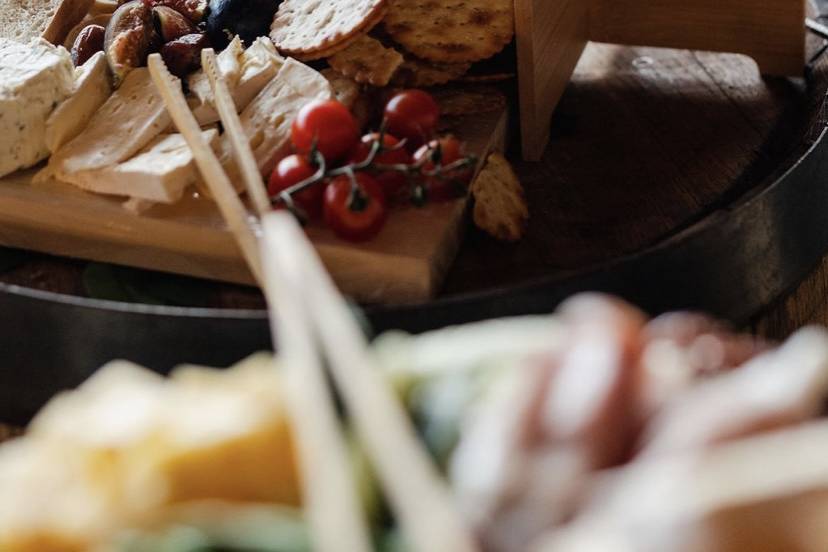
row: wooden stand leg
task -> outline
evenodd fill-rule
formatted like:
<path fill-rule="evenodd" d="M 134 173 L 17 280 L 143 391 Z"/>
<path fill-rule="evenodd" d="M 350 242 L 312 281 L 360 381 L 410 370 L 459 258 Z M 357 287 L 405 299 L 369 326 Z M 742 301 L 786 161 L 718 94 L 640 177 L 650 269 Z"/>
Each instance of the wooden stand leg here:
<path fill-rule="evenodd" d="M 521 130 L 524 159 L 539 160 L 549 139 L 549 124 L 551 116 L 567 85 L 588 41 L 588 2 L 584 0 L 517 0 L 516 11 Z"/>
<path fill-rule="evenodd" d="M 588 40 L 613 43 L 741 53 L 753 57 L 763 74 L 784 75 L 802 75 L 805 61 L 805 0 L 516 0 L 516 15 L 523 155 L 526 160 L 539 160 L 548 141 L 551 116 Z"/>

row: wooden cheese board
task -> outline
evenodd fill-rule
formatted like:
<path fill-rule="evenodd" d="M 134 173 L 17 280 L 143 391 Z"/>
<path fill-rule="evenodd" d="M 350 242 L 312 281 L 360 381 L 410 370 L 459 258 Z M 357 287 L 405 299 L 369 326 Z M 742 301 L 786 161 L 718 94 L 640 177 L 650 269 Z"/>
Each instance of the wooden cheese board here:
<path fill-rule="evenodd" d="M 193 192 L 175 205 L 157 205 L 142 214 L 129 211 L 122 206 L 123 199 L 84 192 L 55 180 L 33 183 L 37 168 L 0 178 L 0 245 L 89 260 L 94 260 L 227 282 L 253 284 L 254 280 L 214 202 Z M 377 238 L 365 243 L 353 244 L 338 238 L 320 223 L 311 223 L 307 230 L 326 265 L 344 292 L 364 302 L 412 303 L 427 300 L 436 293 L 457 251 L 465 221 L 466 199 L 429 204 L 422 207 L 406 206 L 394 211 L 386 226 Z M 446 127 L 467 141 L 468 150 L 482 160 L 492 151 L 504 151 L 510 113 L 506 102 L 492 98 L 492 105 L 503 106 L 491 111 L 446 121 Z"/>

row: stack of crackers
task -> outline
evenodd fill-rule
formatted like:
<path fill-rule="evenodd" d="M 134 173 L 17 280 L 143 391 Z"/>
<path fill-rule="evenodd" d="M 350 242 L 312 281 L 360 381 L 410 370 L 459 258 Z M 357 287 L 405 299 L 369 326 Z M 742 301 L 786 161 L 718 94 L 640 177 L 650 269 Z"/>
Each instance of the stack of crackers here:
<path fill-rule="evenodd" d="M 462 78 L 475 63 L 493 57 L 513 41 L 514 33 L 514 0 L 285 0 L 280 6 L 272 26 L 271 39 L 282 53 L 307 61 L 326 59 L 333 69 L 356 82 L 381 87 L 387 86 L 424 87 L 444 84 Z"/>

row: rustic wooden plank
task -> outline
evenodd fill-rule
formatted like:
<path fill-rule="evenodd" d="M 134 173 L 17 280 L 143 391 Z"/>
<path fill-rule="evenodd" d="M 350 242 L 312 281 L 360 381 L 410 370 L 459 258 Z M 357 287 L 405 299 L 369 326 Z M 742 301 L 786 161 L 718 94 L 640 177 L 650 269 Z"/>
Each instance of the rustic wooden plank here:
<path fill-rule="evenodd" d="M 83 192 L 71 186 L 54 181 L 32 183 L 33 170 L 0 179 L 0 244 L 69 257 L 100 261 L 236 283 L 252 284 L 253 280 L 230 233 L 212 201 L 193 193 L 174 205 L 158 205 L 141 214 L 130 213 L 121 207 L 122 200 Z M 458 249 L 465 218 L 465 199 L 451 202 L 430 204 L 423 208 L 405 207 L 393 212 L 386 226 L 377 238 L 365 244 L 352 244 L 339 239 L 320 223 L 310 224 L 308 231 L 327 266 L 345 292 L 365 302 L 412 302 L 426 300 L 435 293 Z M 488 151 L 504 148 L 508 123 L 508 106 L 498 110 L 455 121 L 451 128 L 468 142 L 470 151 L 483 158 Z"/>
<path fill-rule="evenodd" d="M 742 0 L 521 0 L 515 4 L 520 84 L 523 158 L 534 162 L 540 159 L 549 136 L 549 121 L 587 40 L 610 43 L 743 53 L 754 58 L 763 73 L 775 75 L 802 75 L 805 58 L 805 37 L 804 20 L 807 0 L 766 0 L 760 4 Z"/>
<path fill-rule="evenodd" d="M 806 0 L 764 0 L 760 2 L 744 0 L 590 0 L 590 40 L 620 44 L 641 45 L 741 53 L 751 56 L 765 74 L 801 76 L 805 60 L 804 20 Z"/>
<path fill-rule="evenodd" d="M 526 189 L 532 218 L 526 239 L 514 246 L 498 244 L 476 232 L 470 233 L 444 288 L 447 294 L 488 289 L 540 277 L 563 276 L 646 249 L 673 235 L 771 177 L 807 134 L 817 107 L 809 100 L 822 94 L 807 89 L 801 80 L 781 78 L 762 79 L 750 58 L 731 54 L 708 54 L 652 48 L 636 48 L 593 43 L 588 46 L 556 113 L 551 141 L 540 163 L 517 163 L 517 168 Z"/>
<path fill-rule="evenodd" d="M 520 87 L 521 127 L 524 159 L 539 160 L 549 137 L 549 120 L 587 43 L 588 37 L 588 3 L 583 0 L 543 0 L 539 1 L 519 1 L 515 3 L 518 61 L 518 71 Z"/>

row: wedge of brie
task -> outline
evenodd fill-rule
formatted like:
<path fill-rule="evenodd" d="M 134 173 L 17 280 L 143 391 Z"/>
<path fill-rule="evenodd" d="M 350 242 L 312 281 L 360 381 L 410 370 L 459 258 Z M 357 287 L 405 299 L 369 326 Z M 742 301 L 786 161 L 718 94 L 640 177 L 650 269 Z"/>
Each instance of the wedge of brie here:
<path fill-rule="evenodd" d="M 56 48 L 44 40 L 37 40 L 24 44 L 0 38 L 0 177 L 34 165 L 47 157 L 49 153 L 46 142 L 46 120 L 58 104 L 71 94 L 74 86 L 73 67 L 69 53 L 61 47 Z"/>
<path fill-rule="evenodd" d="M 269 39 L 260 37 L 247 50 L 235 49 L 234 45 L 238 39 L 234 40 L 229 47 L 217 56 L 219 71 L 224 76 L 238 111 L 244 110 L 259 93 L 278 73 L 284 63 L 284 59 L 278 53 Z M 208 79 L 202 70 L 192 76 L 189 81 L 190 89 L 194 99 L 193 112 L 198 122 L 202 126 L 218 122 L 220 118 L 214 106 L 214 100 Z M 234 59 L 239 65 L 233 64 Z"/>
<path fill-rule="evenodd" d="M 57 151 L 50 160 L 50 167 L 60 180 L 66 181 L 70 174 L 106 168 L 125 161 L 137 153 L 168 127 L 171 121 L 162 99 L 151 78 L 147 68 L 138 68 L 129 73 L 122 84 L 93 116 L 88 125 L 79 135 Z"/>
<path fill-rule="evenodd" d="M 135 199 L 159 203 L 174 203 L 181 199 L 186 188 L 195 183 L 198 178 L 198 172 L 193 160 L 192 153 L 181 134 L 160 135 L 136 156 L 122 163 L 102 169 L 65 174 L 62 180 L 87 191 L 103 194 L 129 197 Z M 206 140 L 215 146 L 219 135 L 215 129 L 204 131 L 203 135 Z"/>
<path fill-rule="evenodd" d="M 75 70 L 75 85 L 71 96 L 58 106 L 48 119 L 46 123 L 46 144 L 50 152 L 54 152 L 80 134 L 98 109 L 102 106 L 112 93 L 112 88 L 107 61 L 102 51 L 92 57 L 82 66 Z"/>
<path fill-rule="evenodd" d="M 269 174 L 279 160 L 288 153 L 290 146 L 289 142 L 291 125 L 299 110 L 307 103 L 316 99 L 329 100 L 334 96 L 330 83 L 320 73 L 298 61 L 288 58 L 284 62 L 276 77 L 263 89 L 241 114 L 242 127 L 249 138 L 258 165 L 263 174 Z M 230 145 L 225 143 L 222 149 L 225 153 L 225 158 L 230 159 Z M 232 177 L 236 172 L 231 162 L 227 162 L 227 167 Z"/>

